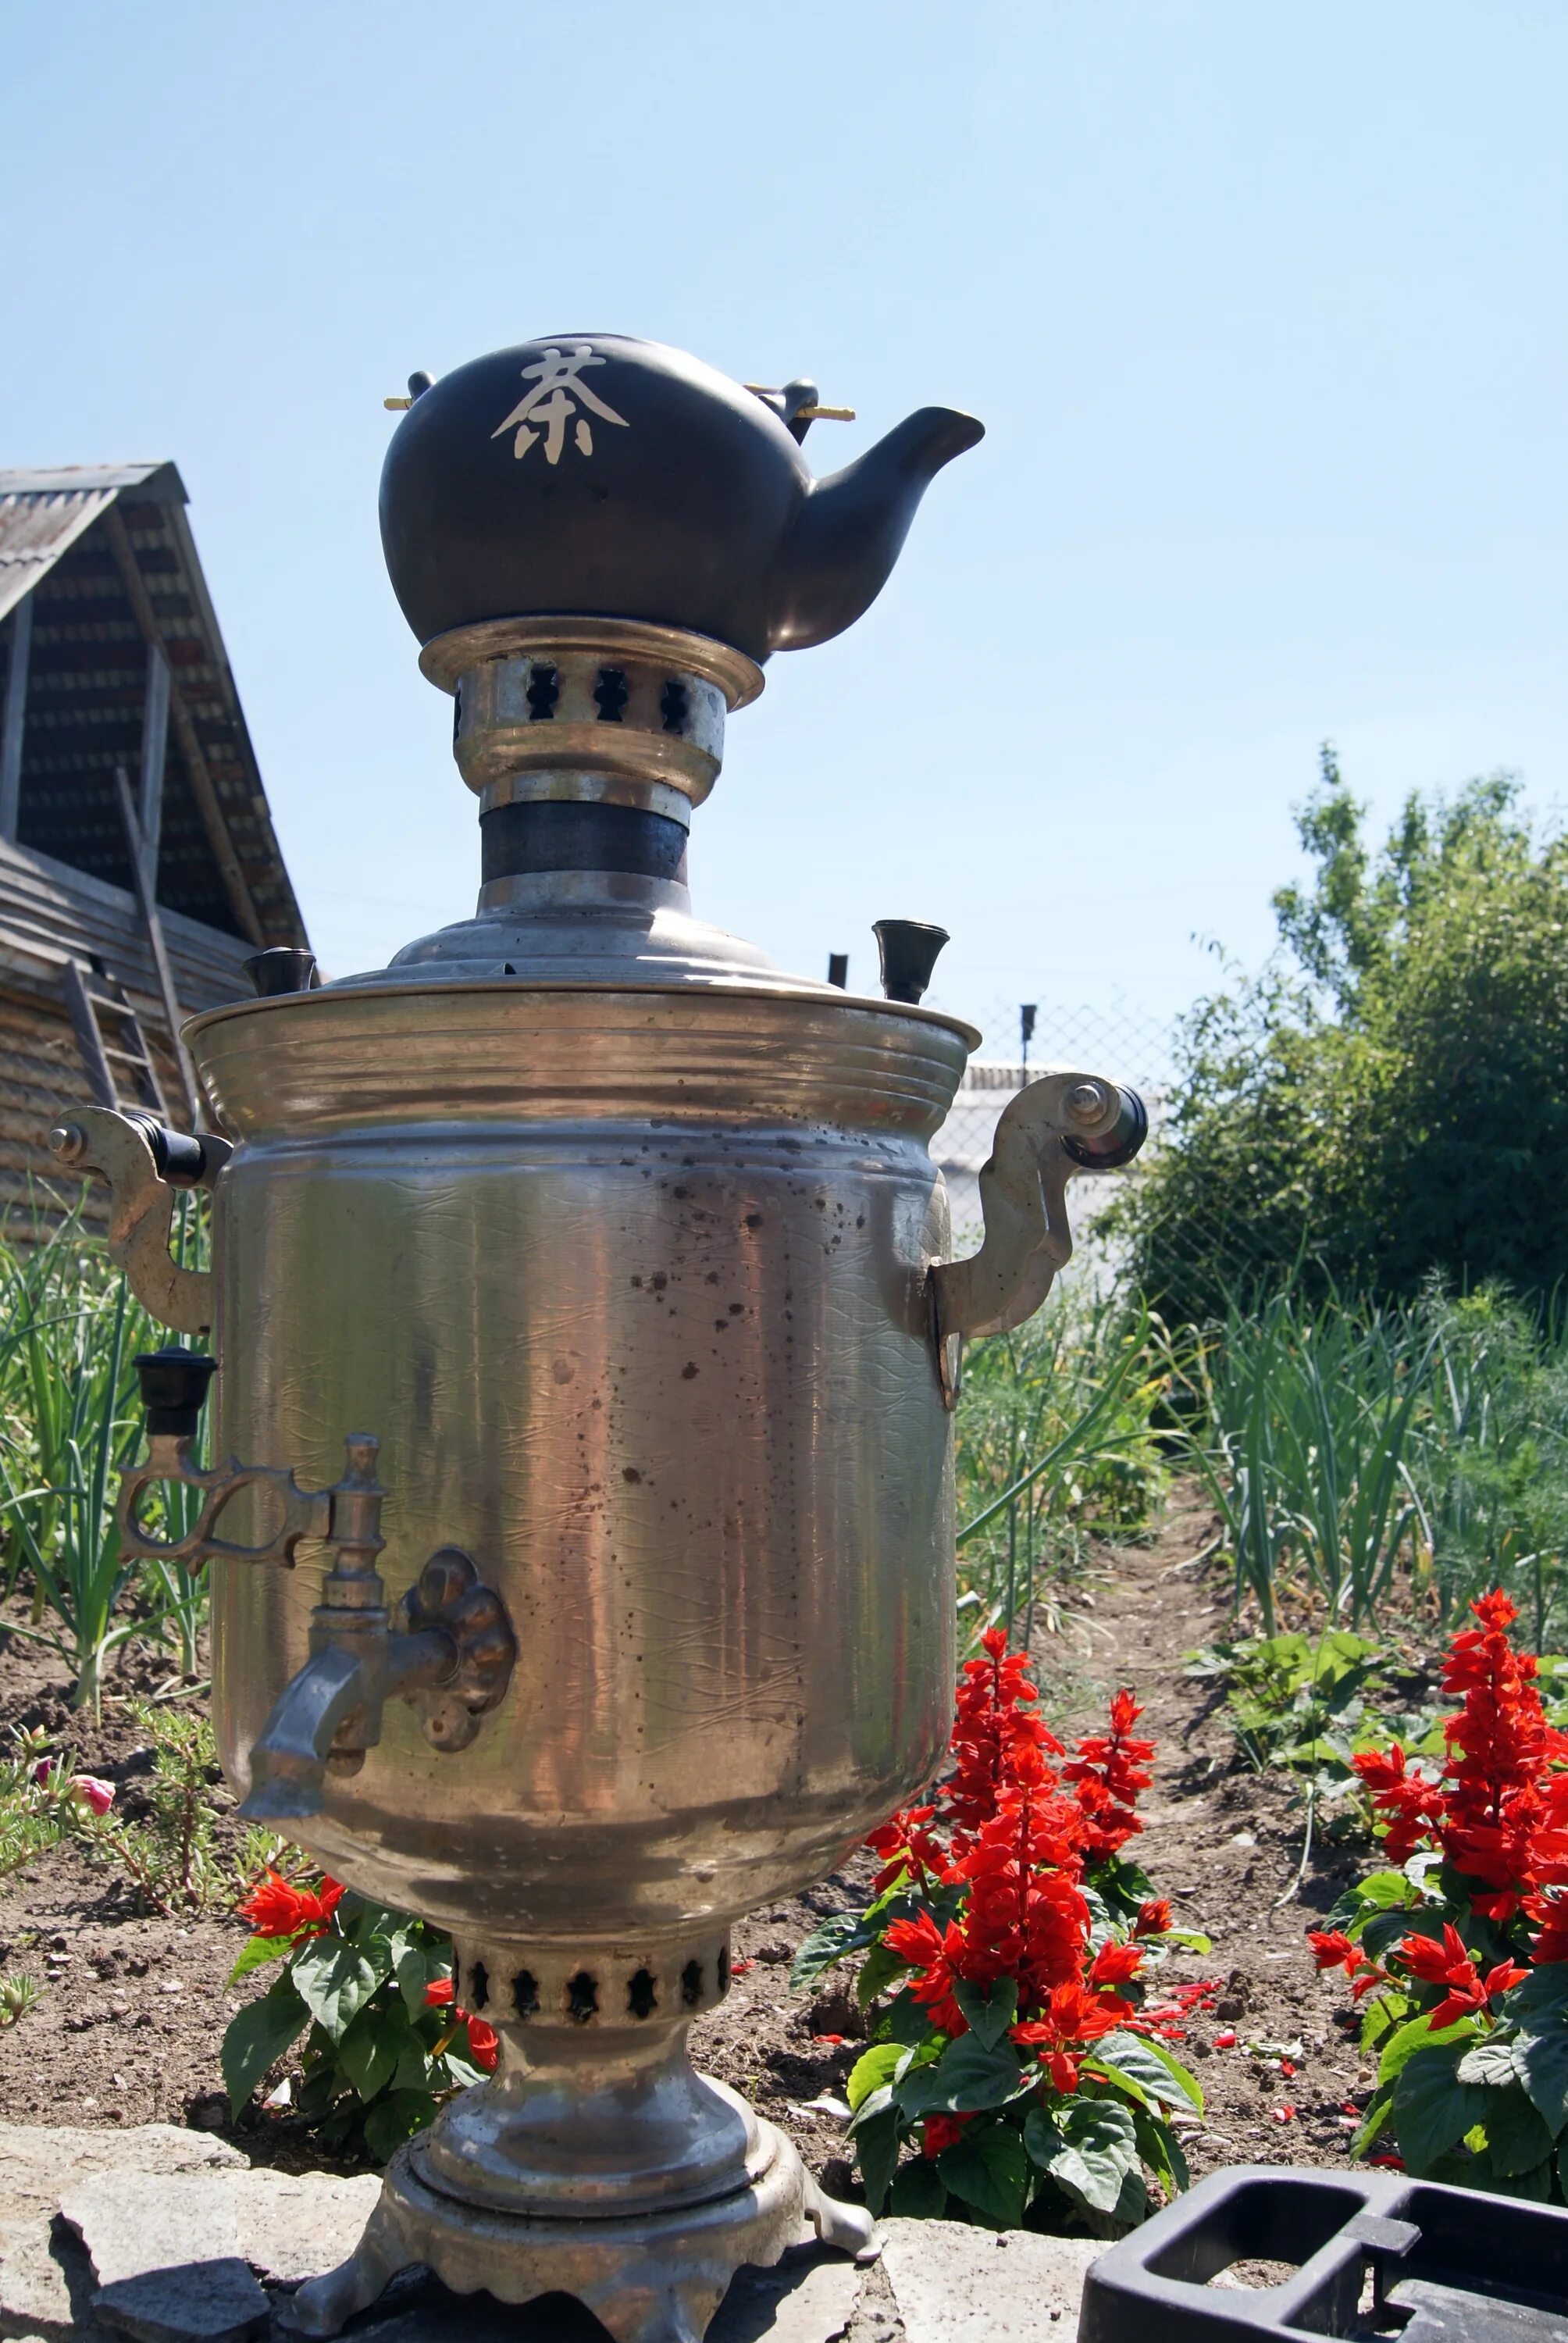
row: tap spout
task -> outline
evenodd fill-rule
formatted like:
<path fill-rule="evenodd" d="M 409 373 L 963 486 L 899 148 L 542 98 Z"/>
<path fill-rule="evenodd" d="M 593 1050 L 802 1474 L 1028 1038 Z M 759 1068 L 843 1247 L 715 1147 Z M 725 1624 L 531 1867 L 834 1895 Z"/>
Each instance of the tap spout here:
<path fill-rule="evenodd" d="M 459 1654 L 454 1637 L 439 1627 L 408 1634 L 354 1635 L 352 1642 L 325 1641 L 283 1690 L 251 1752 L 252 1788 L 238 1811 L 244 1818 L 279 1825 L 310 1818 L 322 1807 L 327 1772 L 335 1762 L 352 1772 L 378 1739 L 385 1699 L 446 1684 L 457 1674 Z"/>

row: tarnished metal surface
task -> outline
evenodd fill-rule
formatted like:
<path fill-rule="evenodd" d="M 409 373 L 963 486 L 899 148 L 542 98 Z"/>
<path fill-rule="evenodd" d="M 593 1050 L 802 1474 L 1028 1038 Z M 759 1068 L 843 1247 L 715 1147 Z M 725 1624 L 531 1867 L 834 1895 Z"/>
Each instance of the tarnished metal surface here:
<path fill-rule="evenodd" d="M 730 647 L 671 628 L 607 619 L 569 621 L 559 618 L 493 621 L 436 639 L 421 656 L 425 674 L 455 694 L 454 755 L 464 779 L 488 807 L 523 796 L 574 798 L 600 796 L 603 777 L 638 775 L 642 790 L 661 788 L 697 806 L 709 795 L 722 761 L 726 711 L 748 704 L 764 687 L 760 669 Z"/>
<path fill-rule="evenodd" d="M 112 1110 L 86 1104 L 50 1131 L 49 1147 L 56 1161 L 64 1167 L 95 1171 L 110 1183 L 114 1200 L 108 1230 L 109 1251 L 145 1307 L 162 1323 L 186 1332 L 207 1332 L 214 1320 L 214 1302 L 211 1275 L 176 1264 L 168 1250 L 176 1192 L 159 1178 L 149 1142 L 138 1125 Z M 211 1143 L 227 1154 L 227 1141 L 215 1139 Z"/>
<path fill-rule="evenodd" d="M 221 1445 L 322 1472 L 343 1421 L 374 1423 L 383 1439 L 388 1571 L 450 1541 L 467 1548 L 507 1606 L 520 1646 L 511 1691 L 458 1765 L 437 1758 L 400 1708 L 353 1780 L 328 1782 L 325 1812 L 300 1830 L 335 1875 L 466 1934 L 620 1942 L 729 1918 L 817 1877 L 932 1769 L 946 1736 L 952 1664 L 951 1446 L 927 1327 L 926 1272 L 947 1249 L 946 1205 L 925 1144 L 950 1102 L 965 1057 L 962 1030 L 927 1013 L 802 995 L 417 985 L 300 994 L 198 1020 L 190 1041 L 239 1150 L 221 1183 L 216 1225 Z M 310 1584 L 225 1565 L 214 1585 L 216 1715 L 226 1765 L 240 1783 L 266 1714 L 308 1652 Z"/>

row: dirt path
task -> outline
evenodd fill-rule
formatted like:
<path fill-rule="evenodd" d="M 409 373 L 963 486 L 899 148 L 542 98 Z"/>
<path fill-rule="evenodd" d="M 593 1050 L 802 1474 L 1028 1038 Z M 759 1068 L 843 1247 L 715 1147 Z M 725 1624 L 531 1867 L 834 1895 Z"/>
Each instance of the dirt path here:
<path fill-rule="evenodd" d="M 1234 2162 L 1341 2162 L 1355 2125 L 1343 2110 L 1372 2080 L 1342 2019 L 1349 2005 L 1342 1976 L 1320 1978 L 1304 1942 L 1362 1860 L 1366 1850 L 1319 1846 L 1296 1896 L 1282 1904 L 1301 1865 L 1305 1812 L 1282 1773 L 1259 1776 L 1241 1760 L 1213 1685 L 1186 1674 L 1185 1654 L 1227 1632 L 1227 1574 L 1211 1565 L 1190 1566 L 1208 1541 L 1213 1520 L 1200 1494 L 1179 1489 L 1152 1544 L 1113 1550 L 1104 1557 L 1108 1582 L 1089 1615 L 1093 1647 L 1076 1686 L 1053 1710 L 1068 1728 L 1087 1729 L 1105 1691 L 1127 1683 L 1146 1705 L 1141 1728 L 1159 1743 L 1154 1787 L 1145 1797 L 1141 1856 L 1158 1893 L 1172 1896 L 1177 1921 L 1211 1936 L 1211 1956 L 1183 1956 L 1162 1973 L 1175 1983 L 1208 1977 L 1221 1982 L 1217 2013 L 1192 2026 L 1186 2047 L 1207 2099 L 1207 2127 L 1188 2145 L 1194 2175 Z M 1293 2077 L 1282 2075 L 1278 2059 L 1250 2054 L 1249 2041 L 1301 2046 Z M 1236 2047 L 1214 2048 L 1215 2036 L 1234 2031 Z M 1051 1665 L 1050 1650 L 1040 1652 L 1043 1676 Z"/>
<path fill-rule="evenodd" d="M 1285 1781 L 1245 1770 L 1209 1686 L 1185 1674 L 1182 1654 L 1223 1632 L 1226 1588 L 1211 1567 L 1190 1568 L 1211 1527 L 1201 1503 L 1179 1490 L 1153 1544 L 1103 1552 L 1087 1611 L 1088 1641 L 1038 1637 L 1036 1655 L 1050 1719 L 1066 1731 L 1091 1729 L 1111 1688 L 1124 1682 L 1137 1690 L 1160 1751 L 1140 1852 L 1158 1893 L 1172 1896 L 1180 1920 L 1212 1936 L 1211 1956 L 1181 1956 L 1163 1973 L 1169 1981 L 1217 1980 L 1220 2009 L 1193 2026 L 1185 2047 L 1208 2097 L 1207 2124 L 1188 2143 L 1194 2172 L 1241 2161 L 1338 2161 L 1352 2127 L 1342 2107 L 1368 2078 L 1340 2021 L 1345 1996 L 1313 1973 L 1302 1934 L 1331 1905 L 1353 1856 L 1312 1866 L 1297 1899 L 1274 1909 L 1300 1864 L 1302 1818 Z M 13 2121 L 114 2125 L 161 2120 L 222 2124 L 218 2039 L 239 1995 L 224 1982 L 243 1935 L 234 1920 L 146 1919 L 114 1877 L 66 1847 L 0 1885 L 0 1970 L 25 1968 L 45 1988 L 40 2006 L 0 2035 L 0 2103 Z M 788 1960 L 816 1921 L 862 1899 L 870 1865 L 862 1861 L 806 1896 L 749 1917 L 736 1932 L 737 1982 L 726 2006 L 693 2029 L 696 2056 L 794 2135 L 814 2168 L 844 2186 L 842 2121 L 831 2106 L 860 2046 L 860 2014 L 840 1990 L 810 1998 L 789 1991 Z M 150 1755 L 110 1712 L 95 1735 L 69 1715 L 33 1654 L 15 1643 L 0 1654 L 0 1719 L 45 1722 L 76 1741 L 80 1763 L 119 1782 L 123 1805 L 134 1812 L 145 1800 Z M 315 2160 L 293 2120 L 252 2111 L 233 2136 L 253 2158 Z M 1246 2047 L 1250 2040 L 1300 2046 L 1293 2078 Z M 1232 2030 L 1238 2046 L 1216 2048 L 1215 2036 Z"/>

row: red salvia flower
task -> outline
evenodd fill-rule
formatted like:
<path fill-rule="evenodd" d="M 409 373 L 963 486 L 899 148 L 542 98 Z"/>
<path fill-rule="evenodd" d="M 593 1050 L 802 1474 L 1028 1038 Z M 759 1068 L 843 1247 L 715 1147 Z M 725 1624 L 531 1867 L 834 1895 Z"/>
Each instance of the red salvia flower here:
<path fill-rule="evenodd" d="M 1062 1778 L 1072 1785 L 1086 1822 L 1086 1850 L 1091 1861 L 1103 1861 L 1114 1854 L 1142 1826 L 1133 1809 L 1138 1794 L 1151 1784 L 1152 1776 L 1142 1769 L 1154 1752 L 1154 1743 L 1132 1737 L 1132 1727 L 1142 1712 L 1130 1689 L 1118 1690 L 1111 1704 L 1111 1734 L 1086 1737 L 1078 1743 L 1079 1756 L 1062 1768 Z"/>
<path fill-rule="evenodd" d="M 487 2022 L 470 2015 L 467 2020 L 468 2047 L 473 2063 L 485 2072 L 493 2072 L 498 2058 L 499 2038 L 496 2031 Z"/>
<path fill-rule="evenodd" d="M 1172 1926 L 1171 1901 L 1168 1898 L 1148 1899 L 1141 1906 L 1134 1923 L 1132 1933 L 1135 1937 L 1147 1937 L 1167 1934 Z"/>
<path fill-rule="evenodd" d="M 929 2158 L 933 2158 L 945 2149 L 957 2144 L 961 2137 L 964 2125 L 969 2118 L 963 2116 L 933 2115 L 925 2118 L 922 2135 L 922 2154 Z"/>
<path fill-rule="evenodd" d="M 1307 1937 L 1315 1966 L 1321 1972 L 1342 1966 L 1348 1975 L 1352 1975 L 1363 1957 L 1359 1949 L 1342 1931 L 1309 1931 Z"/>
<path fill-rule="evenodd" d="M 305 1890 L 290 1884 L 271 1868 L 236 1908 L 251 1921 L 255 1935 L 267 1939 L 319 1935 L 328 1929 L 333 1913 L 346 1891 L 341 1885 L 325 1876 L 317 1891 Z"/>

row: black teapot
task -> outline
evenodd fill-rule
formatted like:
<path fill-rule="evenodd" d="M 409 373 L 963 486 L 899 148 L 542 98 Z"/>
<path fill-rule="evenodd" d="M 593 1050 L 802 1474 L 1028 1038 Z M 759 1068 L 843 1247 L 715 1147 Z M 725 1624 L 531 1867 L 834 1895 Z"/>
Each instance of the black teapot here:
<path fill-rule="evenodd" d="M 387 568 L 404 615 L 421 641 L 482 620 L 558 613 L 638 619 L 678 627 L 732 645 L 754 659 L 828 640 L 862 615 L 888 578 L 920 498 L 938 470 L 984 436 L 974 417 L 942 407 L 919 409 L 845 470 L 816 479 L 799 444 L 810 416 L 810 384 L 759 393 L 675 348 L 625 336 L 568 333 L 489 354 L 432 383 L 416 376 L 409 409 L 393 437 L 381 478 L 380 519 Z"/>

